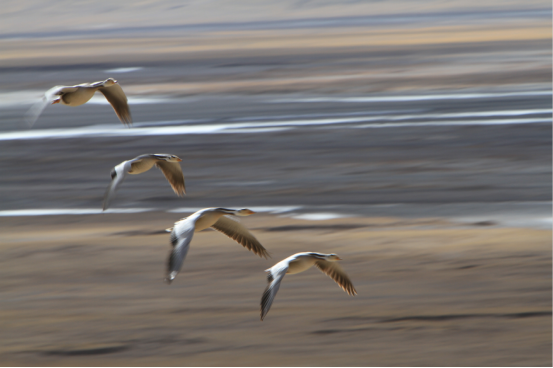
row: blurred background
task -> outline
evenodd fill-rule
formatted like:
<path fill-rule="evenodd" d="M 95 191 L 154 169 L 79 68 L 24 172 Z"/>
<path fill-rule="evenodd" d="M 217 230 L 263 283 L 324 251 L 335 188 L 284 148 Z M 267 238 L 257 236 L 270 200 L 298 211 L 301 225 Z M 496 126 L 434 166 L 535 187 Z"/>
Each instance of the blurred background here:
<path fill-rule="evenodd" d="M 551 1 L 221 1 L 6 1 L 0 10 L 0 336 L 0 360 L 7 365 L 236 365 L 240 366 L 551 365 L 552 118 L 552 10 Z M 271 260 L 260 259 L 221 234 L 209 230 L 195 235 L 182 272 L 170 287 L 162 282 L 170 245 L 166 229 L 178 219 L 204 207 L 249 208 L 259 213 L 241 220 L 273 255 Z M 359 294 L 352 299 L 316 269 L 286 277 L 266 320 L 259 322 L 259 302 L 266 283 L 264 269 L 300 250 L 338 253 Z M 24 113 L 51 87 L 104 80 L 115 77 L 128 96 L 134 127 L 124 128 L 101 93 L 81 107 L 48 106 L 31 130 L 23 122 Z M 171 153 L 181 157 L 188 195 L 177 198 L 158 169 L 125 179 L 109 210 L 102 214 L 102 200 L 113 166 L 144 153 Z"/>

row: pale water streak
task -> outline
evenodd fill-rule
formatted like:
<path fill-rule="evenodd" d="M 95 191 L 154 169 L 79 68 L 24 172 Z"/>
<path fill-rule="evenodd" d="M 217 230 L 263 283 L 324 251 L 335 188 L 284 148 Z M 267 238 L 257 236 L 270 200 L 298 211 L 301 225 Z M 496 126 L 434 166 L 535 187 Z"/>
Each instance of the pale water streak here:
<path fill-rule="evenodd" d="M 541 114 L 551 114 L 553 111 L 552 109 L 529 109 L 527 110 L 511 110 L 489 111 L 459 112 L 461 113 L 442 113 L 428 114 L 406 115 L 392 115 L 387 118 L 387 120 L 399 120 L 422 119 L 454 118 L 488 117 L 503 116 L 519 116 Z"/>
<path fill-rule="evenodd" d="M 532 110 L 513 110 L 489 112 L 472 112 L 441 114 L 402 115 L 364 116 L 339 118 L 273 121 L 234 123 L 202 124 L 189 124 L 185 121 L 173 121 L 165 122 L 171 126 L 155 126 L 156 122 L 143 122 L 132 128 L 125 128 L 118 125 L 99 125 L 61 129 L 49 129 L 16 131 L 0 133 L 0 140 L 39 139 L 47 138 L 60 139 L 88 137 L 89 138 L 102 137 L 139 136 L 168 135 L 199 134 L 247 133 L 265 133 L 307 126 L 327 126 L 338 125 L 351 128 L 391 128 L 437 126 L 454 126 L 526 124 L 551 123 L 551 117 L 529 117 L 532 115 L 551 114 L 551 109 L 534 109 Z M 393 123 L 379 123 L 359 124 L 380 121 L 392 121 L 448 118 L 450 116 L 451 120 Z M 495 116 L 503 116 L 512 117 L 508 119 L 460 120 L 455 119 L 466 119 L 472 117 L 492 117 Z M 522 118 L 514 118 L 519 115 Z"/>
<path fill-rule="evenodd" d="M 440 100 L 473 99 L 510 97 L 521 96 L 545 96 L 552 95 L 552 90 L 547 91 L 529 91 L 513 92 L 479 93 L 451 94 L 427 95 L 407 95 L 401 96 L 349 97 L 326 97 L 306 98 L 284 99 L 276 99 L 269 102 L 273 103 L 307 103 L 311 102 L 315 103 L 322 102 L 364 103 L 371 102 L 404 102 L 417 101 Z"/>
<path fill-rule="evenodd" d="M 107 73 L 126 73 L 138 71 L 144 69 L 143 67 L 120 67 L 122 68 L 117 68 L 105 70 L 104 72 Z"/>
<path fill-rule="evenodd" d="M 178 98 L 170 96 L 158 95 L 153 95 L 148 97 L 142 96 L 127 96 L 129 106 L 130 105 L 157 104 L 168 103 L 182 103 L 187 102 L 187 99 Z M 109 105 L 109 103 L 103 95 L 97 93 L 87 102 L 88 104 Z"/>
<path fill-rule="evenodd" d="M 42 216 L 78 215 L 118 214 L 140 213 L 157 211 L 160 209 L 152 208 L 112 208 L 104 211 L 100 208 L 81 208 L 73 209 L 69 208 L 65 209 L 55 208 L 49 209 L 31 209 L 9 210 L 0 210 L 0 217 Z M 303 206 L 256 206 L 247 208 L 255 212 L 265 212 L 278 214 L 283 213 L 300 210 Z M 200 207 L 180 207 L 165 211 L 169 213 L 193 213 L 204 208 Z M 228 207 L 238 209 L 244 207 Z"/>
<path fill-rule="evenodd" d="M 533 119 L 499 119 L 481 120 L 459 121 L 436 121 L 428 122 L 406 123 L 378 123 L 358 125 L 355 128 L 390 128 L 411 127 L 446 126 L 474 126 L 478 125 L 482 126 L 489 125 L 500 125 L 525 124 L 552 123 L 552 118 L 535 118 Z"/>
<path fill-rule="evenodd" d="M 109 209 L 103 212 L 101 208 L 82 208 L 80 209 L 33 209 L 11 210 L 6 210 L 0 211 L 0 217 L 11 217 L 28 216 L 73 215 L 86 215 L 106 213 L 118 214 L 129 213 L 138 213 L 151 211 L 154 209 L 142 208 Z"/>
<path fill-rule="evenodd" d="M 278 214 L 279 213 L 283 213 L 295 211 L 299 210 L 303 208 L 303 206 L 249 206 L 247 208 L 255 212 L 265 212 Z M 169 210 L 166 212 L 173 213 L 193 213 L 203 208 L 187 207 L 174 208 L 176 209 Z M 245 207 L 237 206 L 230 206 L 225 208 L 239 209 Z"/>
<path fill-rule="evenodd" d="M 552 230 L 552 210 L 550 201 L 538 202 L 509 202 L 475 203 L 470 202 L 456 203 L 422 204 L 396 203 L 368 205 L 292 205 L 270 206 L 244 206 L 255 212 L 262 213 L 267 213 L 304 220 L 317 221 L 341 218 L 356 217 L 423 218 L 440 218 L 447 219 L 451 222 L 451 226 L 474 226 L 482 222 L 488 222 L 488 226 L 537 228 Z M 36 209 L 4 210 L 0 211 L 0 217 L 41 216 L 80 215 L 123 214 L 163 211 L 169 213 L 190 215 L 203 207 L 180 207 L 166 210 L 161 210 L 157 208 L 114 208 L 104 211 L 98 208 L 60 209 Z M 243 206 L 227 206 L 235 209 L 244 208 Z"/>
<path fill-rule="evenodd" d="M 333 219 L 351 217 L 353 217 L 353 215 L 349 215 L 337 213 L 333 213 L 326 212 L 322 213 L 307 213 L 295 215 L 293 215 L 289 216 L 295 219 L 306 220 L 317 221 Z"/>

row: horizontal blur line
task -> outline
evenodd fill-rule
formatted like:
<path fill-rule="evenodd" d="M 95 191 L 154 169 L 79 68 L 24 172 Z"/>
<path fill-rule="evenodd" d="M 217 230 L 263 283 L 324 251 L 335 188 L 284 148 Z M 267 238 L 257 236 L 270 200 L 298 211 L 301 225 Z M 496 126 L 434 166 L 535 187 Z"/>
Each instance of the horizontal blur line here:
<path fill-rule="evenodd" d="M 135 136 L 170 135 L 203 134 L 243 134 L 266 133 L 308 126 L 328 126 L 339 125 L 345 128 L 390 128 L 411 127 L 477 125 L 498 125 L 551 123 L 551 118 L 503 119 L 475 120 L 423 122 L 389 123 L 371 123 L 358 125 L 365 122 L 384 120 L 403 120 L 420 119 L 416 116 L 398 117 L 367 117 L 332 119 L 299 120 L 256 123 L 212 124 L 132 128 L 117 128 L 110 126 L 91 126 L 78 128 L 33 130 L 0 133 L 0 140 L 49 139 L 59 139 L 84 138 Z M 439 115 L 435 117 L 445 117 Z"/>
<path fill-rule="evenodd" d="M 338 125 L 362 128 L 387 128 L 435 126 L 470 125 L 525 124 L 551 122 L 551 118 L 501 119 L 447 121 L 392 123 L 375 123 L 379 121 L 393 121 L 431 119 L 464 118 L 480 117 L 521 116 L 548 114 L 552 113 L 552 109 L 530 109 L 526 110 L 482 111 L 452 113 L 385 115 L 379 115 L 339 117 L 322 119 L 300 119 L 279 121 L 279 120 L 272 121 L 211 124 L 198 124 L 199 120 L 182 120 L 155 122 L 145 122 L 137 123 L 132 129 L 116 127 L 109 125 L 100 125 L 63 129 L 28 130 L 0 133 L 0 140 L 39 139 L 64 139 L 86 137 L 107 137 L 130 136 L 164 135 L 205 134 L 226 134 L 231 133 L 238 134 L 267 133 L 277 131 L 293 129 L 295 127 L 325 125 Z M 362 125 L 353 125 L 353 124 L 376 122 Z"/>
<path fill-rule="evenodd" d="M 438 127 L 457 126 L 472 126 L 495 125 L 531 124 L 535 124 L 552 123 L 552 118 L 545 118 L 541 119 L 538 118 L 534 119 L 499 119 L 462 121 L 446 121 L 426 122 L 404 123 L 374 123 L 370 124 L 356 125 L 355 128 L 390 128 L 413 127 L 423 127 L 434 126 Z"/>
<path fill-rule="evenodd" d="M 185 32 L 190 33 L 197 32 L 262 30 L 328 28 L 371 26 L 422 24 L 450 22 L 488 22 L 495 20 L 532 19 L 536 21 L 542 19 L 546 20 L 551 18 L 551 7 L 530 9 L 524 8 L 501 10 L 495 9 L 471 11 L 451 11 L 406 13 L 346 16 L 266 20 L 262 21 L 224 22 L 197 23 L 180 25 L 161 25 L 134 27 L 93 28 L 83 29 L 72 29 L 69 33 L 65 31 L 4 33 L 0 35 L 0 39 L 23 38 L 45 38 L 62 37 L 79 38 L 105 36 L 115 34 L 119 36 L 137 34 L 152 34 L 168 32 Z"/>
<path fill-rule="evenodd" d="M 391 121 L 402 120 L 434 119 L 447 118 L 460 118 L 483 117 L 512 116 L 537 115 L 542 114 L 553 114 L 553 109 L 531 109 L 527 110 L 514 110 L 492 111 L 483 111 L 452 113 L 446 113 L 398 115 L 379 115 L 373 116 L 377 113 L 363 112 L 339 114 L 337 113 L 324 115 L 323 114 L 288 115 L 259 117 L 255 118 L 242 118 L 230 119 L 233 121 L 249 121 L 253 123 L 257 120 L 262 121 L 280 119 L 296 119 L 290 121 L 292 122 L 302 118 L 317 117 L 334 116 L 338 119 L 355 116 L 353 119 L 362 119 L 366 121 L 391 120 Z M 263 123 L 259 121 L 259 124 L 265 124 L 276 123 L 271 121 Z M 384 111 L 380 114 L 393 113 L 393 111 Z M 286 120 L 281 123 L 286 125 Z M 307 121 L 317 121 L 315 120 L 304 120 Z M 329 119 L 321 119 L 325 121 Z"/>
<path fill-rule="evenodd" d="M 255 212 L 263 212 L 278 213 L 282 213 L 289 212 L 301 209 L 304 206 L 248 206 L 247 208 Z M 177 208 L 165 211 L 171 213 L 193 213 L 203 208 L 187 207 L 180 207 L 182 208 Z M 231 206 L 228 208 L 237 208 L 240 206 Z"/>
<path fill-rule="evenodd" d="M 374 102 L 402 102 L 417 101 L 440 100 L 470 99 L 485 98 L 498 98 L 505 97 L 528 96 L 547 96 L 552 95 L 552 91 L 529 91 L 525 92 L 512 92 L 490 93 L 455 94 L 429 95 L 397 96 L 365 97 L 325 98 L 327 97 L 288 99 L 278 99 L 268 102 L 271 103 L 299 103 L 312 102 L 316 103 L 321 102 L 361 103 Z"/>
<path fill-rule="evenodd" d="M 282 216 L 314 221 L 348 217 L 383 217 L 416 218 L 441 217 L 449 219 L 464 226 L 480 222 L 489 222 L 493 226 L 525 227 L 551 230 L 551 201 L 518 201 L 513 202 L 453 202 L 436 204 L 414 203 L 400 203 L 349 205 L 296 205 L 264 206 L 245 206 L 257 213 L 268 213 Z M 0 217 L 43 216 L 83 215 L 122 214 L 140 213 L 159 211 L 167 213 L 175 213 L 177 218 L 181 212 L 187 215 L 202 209 L 201 207 L 181 207 L 170 209 L 148 208 L 117 208 L 108 210 L 104 212 L 99 208 L 59 209 L 38 209 L 6 210 L 0 211 Z M 243 208 L 244 206 L 232 206 L 228 208 Z"/>
<path fill-rule="evenodd" d="M 553 114 L 553 109 L 531 109 L 529 110 L 516 110 L 494 111 L 467 112 L 457 113 L 445 113 L 431 114 L 409 115 L 402 115 L 390 118 L 390 120 L 404 120 L 418 118 L 447 118 L 456 117 L 460 118 L 481 117 L 508 116 L 536 115 L 539 114 Z"/>
<path fill-rule="evenodd" d="M 154 211 L 155 209 L 140 208 L 118 209 L 109 209 L 103 212 L 101 208 L 93 209 L 95 208 L 84 208 L 82 209 L 35 209 L 13 210 L 8 210 L 0 211 L 0 217 L 35 216 L 60 215 L 82 215 L 101 214 L 103 213 L 110 214 L 139 213 L 144 212 Z"/>
<path fill-rule="evenodd" d="M 112 69 L 104 70 L 105 73 L 128 73 L 138 71 L 144 69 L 143 67 L 119 67 L 121 68 L 116 68 Z"/>
<path fill-rule="evenodd" d="M 345 117 L 360 116 L 371 117 L 375 115 L 379 118 L 389 120 L 403 120 L 423 118 L 464 117 L 482 117 L 505 116 L 513 116 L 539 114 L 552 114 L 553 110 L 551 109 L 512 110 L 498 111 L 483 111 L 456 113 L 446 113 L 422 114 L 423 109 L 417 110 L 376 111 L 370 112 L 366 111 L 360 112 L 341 113 L 315 114 L 286 115 L 262 116 L 235 118 L 230 119 L 230 121 L 250 122 L 255 121 L 262 121 L 280 119 L 322 118 L 327 117 L 335 117 L 340 118 Z M 412 114 L 408 115 L 405 113 L 420 113 L 416 115 Z M 404 115 L 391 115 L 393 114 L 404 113 Z M 141 123 L 140 124 L 146 125 L 149 123 Z"/>
<path fill-rule="evenodd" d="M 319 118 L 338 117 L 336 118 L 348 117 L 374 115 L 386 116 L 386 114 L 401 113 L 420 113 L 428 109 L 413 109 L 409 110 L 394 110 L 372 111 L 343 112 L 335 113 L 319 113 L 303 114 L 289 115 L 255 116 L 232 118 L 228 121 L 247 122 L 255 121 L 274 120 L 298 119 L 307 118 Z"/>
<path fill-rule="evenodd" d="M 0 211 L 0 217 L 40 216 L 76 215 L 118 214 L 141 213 L 148 212 L 159 211 L 159 209 L 153 208 L 133 208 L 109 209 L 103 212 L 101 208 L 60 209 L 33 209 L 11 210 L 6 210 Z M 303 206 L 254 206 L 248 208 L 256 212 L 283 213 L 301 209 Z M 202 207 L 183 207 L 163 211 L 170 213 L 192 213 L 202 209 Z"/>
<path fill-rule="evenodd" d="M 387 102 L 406 102 L 421 101 L 444 100 L 454 100 L 488 98 L 495 98 L 525 96 L 551 96 L 553 91 L 528 91 L 524 92 L 510 92 L 488 93 L 457 94 L 390 96 L 386 96 L 338 97 L 334 98 L 326 97 L 298 98 L 292 98 L 276 99 L 264 102 L 269 104 L 292 103 L 360 103 Z M 22 105 L 31 105 L 39 100 L 44 93 L 41 91 L 19 91 L 21 92 L 0 93 L 0 108 L 10 108 Z M 131 105 L 191 103 L 197 100 L 187 97 L 179 97 L 164 95 L 152 95 L 147 97 L 143 96 L 128 96 L 128 103 Z M 88 101 L 88 104 L 109 105 L 105 97 L 97 94 Z M 256 117 L 247 117 L 245 118 L 237 118 L 233 120 L 255 120 Z M 306 116 L 319 116 L 322 114 L 306 114 Z M 346 115 L 355 115 L 359 113 L 353 112 Z M 380 111 L 384 114 L 393 111 Z M 325 116 L 337 115 L 333 113 Z M 287 115 L 283 115 L 282 118 L 287 118 Z M 263 119 L 267 117 L 259 117 L 259 119 Z M 369 113 L 374 114 L 379 112 Z"/>

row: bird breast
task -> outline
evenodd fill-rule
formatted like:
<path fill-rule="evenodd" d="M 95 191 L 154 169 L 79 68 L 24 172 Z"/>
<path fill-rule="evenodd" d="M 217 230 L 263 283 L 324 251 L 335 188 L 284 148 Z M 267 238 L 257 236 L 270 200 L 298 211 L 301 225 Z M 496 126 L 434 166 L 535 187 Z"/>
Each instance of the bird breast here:
<path fill-rule="evenodd" d="M 96 88 L 78 88 L 77 91 L 63 94 L 60 99 L 63 104 L 71 106 L 78 106 L 83 104 L 87 102 L 91 99 L 95 92 Z"/>
<path fill-rule="evenodd" d="M 213 212 L 204 212 L 198 219 L 195 224 L 195 231 L 200 231 L 210 227 L 217 222 L 218 219 L 222 216 L 223 216 L 223 213 Z"/>
<path fill-rule="evenodd" d="M 299 257 L 295 260 L 290 262 L 288 268 L 287 274 L 294 274 L 302 272 L 308 269 L 314 265 L 316 261 L 316 260 L 310 257 Z"/>
<path fill-rule="evenodd" d="M 140 160 L 136 161 L 131 164 L 131 169 L 127 172 L 130 174 L 138 174 L 142 173 L 151 169 L 155 163 L 155 161 L 156 160 L 152 159 L 145 158 Z"/>

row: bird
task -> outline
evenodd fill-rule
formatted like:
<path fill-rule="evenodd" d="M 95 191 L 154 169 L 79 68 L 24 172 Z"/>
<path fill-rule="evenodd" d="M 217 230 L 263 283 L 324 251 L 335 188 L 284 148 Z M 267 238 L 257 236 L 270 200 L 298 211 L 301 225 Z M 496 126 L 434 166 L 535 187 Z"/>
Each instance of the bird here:
<path fill-rule="evenodd" d="M 150 170 L 154 165 L 161 170 L 177 195 L 181 196 L 185 194 L 185 187 L 184 178 L 180 164 L 182 160 L 177 156 L 170 154 L 160 153 L 162 154 L 144 154 L 123 162 L 116 166 L 111 171 L 111 176 L 112 180 L 105 193 L 103 204 L 103 210 L 106 210 L 117 189 L 127 174 L 139 174 Z"/>
<path fill-rule="evenodd" d="M 175 223 L 171 231 L 170 239 L 173 248 L 170 254 L 167 265 L 167 274 L 165 281 L 170 284 L 174 280 L 181 268 L 188 251 L 190 243 L 194 233 L 210 227 L 223 233 L 257 255 L 265 258 L 270 257 L 269 253 L 251 233 L 237 220 L 226 215 L 241 216 L 248 216 L 256 213 L 246 208 L 236 210 L 218 207 L 220 208 L 208 208 L 202 209 Z"/>
<path fill-rule="evenodd" d="M 24 119 L 31 128 L 42 112 L 49 103 L 54 104 L 60 103 L 64 105 L 73 106 L 79 106 L 89 101 L 97 91 L 101 92 L 106 98 L 113 108 L 120 121 L 125 125 L 132 125 L 132 120 L 126 96 L 123 90 L 116 80 L 112 78 L 105 79 L 107 80 L 90 83 L 86 83 L 70 86 L 56 86 L 46 91 L 42 99 L 34 104 L 27 112 Z"/>
<path fill-rule="evenodd" d="M 270 309 L 274 299 L 280 287 L 281 282 L 285 274 L 294 274 L 302 272 L 308 269 L 314 265 L 320 270 L 331 278 L 346 292 L 353 297 L 357 293 L 347 274 L 337 262 L 342 260 L 336 253 L 328 254 L 313 252 L 301 252 L 284 259 L 265 271 L 268 272 L 267 278 L 268 284 L 263 294 L 261 301 L 261 322 Z"/>

